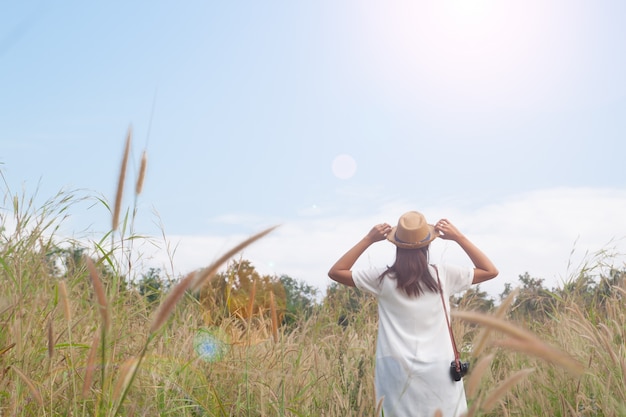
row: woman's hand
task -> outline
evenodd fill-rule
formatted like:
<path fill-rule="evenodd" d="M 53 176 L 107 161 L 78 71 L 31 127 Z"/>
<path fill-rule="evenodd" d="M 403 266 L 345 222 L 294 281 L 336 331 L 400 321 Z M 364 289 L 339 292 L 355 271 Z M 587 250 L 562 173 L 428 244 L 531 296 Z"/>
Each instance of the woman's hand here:
<path fill-rule="evenodd" d="M 451 223 L 446 219 L 440 219 L 435 226 L 435 230 L 440 234 L 439 238 L 455 241 L 467 254 L 474 265 L 474 271 L 473 284 L 477 284 L 493 278 L 498 275 L 498 270 L 487 256 L 468 239 Z"/>
<path fill-rule="evenodd" d="M 446 219 L 442 219 L 437 222 L 435 226 L 435 230 L 439 233 L 439 237 L 443 239 L 457 241 L 464 236 L 453 224 Z"/>
<path fill-rule="evenodd" d="M 391 231 L 392 227 L 387 223 L 383 223 L 374 226 L 366 236 L 366 238 L 373 242 L 384 240 Z"/>

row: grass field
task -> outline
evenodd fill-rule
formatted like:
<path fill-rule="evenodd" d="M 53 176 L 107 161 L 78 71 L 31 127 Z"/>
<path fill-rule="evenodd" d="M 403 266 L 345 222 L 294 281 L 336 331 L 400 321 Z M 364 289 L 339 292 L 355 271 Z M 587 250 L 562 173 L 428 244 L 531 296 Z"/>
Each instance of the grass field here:
<path fill-rule="evenodd" d="M 72 204 L 72 199 L 60 194 L 43 207 L 32 207 L 23 197 L 4 195 L 0 257 L 0 416 L 375 416 L 379 405 L 373 393 L 373 371 L 377 321 L 373 301 L 364 298 L 362 307 L 351 316 L 346 326 L 337 322 L 338 313 L 329 303 L 321 303 L 310 316 L 297 319 L 289 328 L 281 327 L 272 311 L 243 320 L 235 315 L 212 327 L 205 322 L 206 308 L 194 295 L 228 259 L 272 230 L 261 231 L 204 269 L 180 278 L 155 304 L 125 285 L 128 261 L 133 258 L 131 238 L 112 233 L 95 242 L 92 255 L 78 258 L 72 268 L 56 269 L 51 257 L 60 244 L 54 228 Z M 475 312 L 471 304 L 462 304 L 453 311 L 454 332 L 464 347 L 464 356 L 472 360 L 472 371 L 464 380 L 472 416 L 626 416 L 626 293 L 623 280 L 609 290 L 602 303 L 587 305 L 573 294 L 552 299 L 547 320 L 512 320 L 511 307 L 517 293 L 513 292 L 488 314 Z M 122 221 L 117 203 L 112 209 L 114 230 Z"/>

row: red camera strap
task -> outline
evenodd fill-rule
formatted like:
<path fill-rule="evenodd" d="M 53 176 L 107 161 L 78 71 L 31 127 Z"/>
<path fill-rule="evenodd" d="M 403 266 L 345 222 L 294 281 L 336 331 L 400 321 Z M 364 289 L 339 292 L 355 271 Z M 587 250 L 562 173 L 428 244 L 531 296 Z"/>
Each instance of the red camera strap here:
<path fill-rule="evenodd" d="M 436 272 L 438 284 L 439 284 L 439 291 L 441 298 L 445 316 L 453 349 L 455 357 L 455 361 L 457 369 L 460 373 L 460 356 L 456 345 L 455 340 L 452 329 L 450 323 L 446 306 L 444 296 L 440 279 L 437 267 L 434 265 L 432 265 Z"/>

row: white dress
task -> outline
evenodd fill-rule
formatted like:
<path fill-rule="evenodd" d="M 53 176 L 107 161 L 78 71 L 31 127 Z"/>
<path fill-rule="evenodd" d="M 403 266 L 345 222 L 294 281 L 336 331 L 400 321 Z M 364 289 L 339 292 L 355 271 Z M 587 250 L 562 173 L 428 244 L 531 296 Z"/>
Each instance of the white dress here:
<path fill-rule="evenodd" d="M 455 358 L 439 292 L 427 292 L 412 298 L 396 288 L 397 281 L 388 275 L 380 282 L 379 277 L 387 269 L 385 267 L 353 271 L 352 276 L 357 288 L 375 295 L 378 301 L 379 320 L 376 352 L 375 383 L 377 402 L 383 397 L 384 417 L 432 417 L 439 408 L 445 417 L 457 417 L 468 411 L 463 382 L 452 381 L 449 372 L 450 364 Z M 448 300 L 450 295 L 468 289 L 473 279 L 473 269 L 444 264 L 437 265 L 446 303 L 446 310 L 450 311 Z M 434 267 L 429 266 L 431 275 L 436 278 Z"/>

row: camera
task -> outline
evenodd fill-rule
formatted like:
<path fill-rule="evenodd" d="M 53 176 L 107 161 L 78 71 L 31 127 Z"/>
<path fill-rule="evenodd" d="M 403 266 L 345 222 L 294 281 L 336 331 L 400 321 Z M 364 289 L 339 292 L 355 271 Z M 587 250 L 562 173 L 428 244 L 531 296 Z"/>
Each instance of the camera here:
<path fill-rule="evenodd" d="M 456 361 L 452 361 L 450 367 L 450 375 L 453 381 L 459 381 L 463 378 L 462 377 L 466 375 L 469 370 L 470 365 L 469 362 L 463 362 L 459 361 L 460 368 L 461 369 L 457 370 L 457 363 Z"/>

